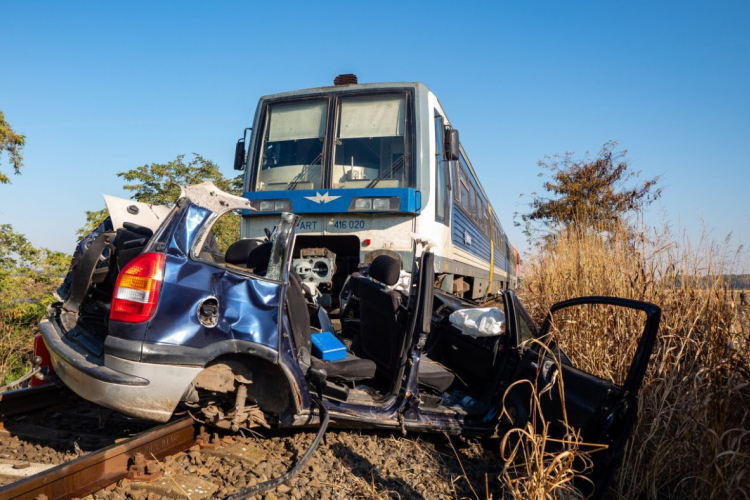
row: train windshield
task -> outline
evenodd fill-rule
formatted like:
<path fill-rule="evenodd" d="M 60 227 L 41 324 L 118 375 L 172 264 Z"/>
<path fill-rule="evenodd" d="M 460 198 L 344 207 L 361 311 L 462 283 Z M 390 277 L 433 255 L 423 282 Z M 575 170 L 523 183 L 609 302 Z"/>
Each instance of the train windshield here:
<path fill-rule="evenodd" d="M 342 97 L 338 102 L 331 181 L 331 188 L 388 188 L 409 186 L 410 167 L 407 154 L 406 99 L 404 94 L 379 94 L 366 96 Z"/>
<path fill-rule="evenodd" d="M 308 99 L 270 104 L 264 134 L 256 190 L 261 191 L 293 190 L 298 189 L 321 189 L 323 181 L 322 167 L 328 109 L 328 99 Z"/>

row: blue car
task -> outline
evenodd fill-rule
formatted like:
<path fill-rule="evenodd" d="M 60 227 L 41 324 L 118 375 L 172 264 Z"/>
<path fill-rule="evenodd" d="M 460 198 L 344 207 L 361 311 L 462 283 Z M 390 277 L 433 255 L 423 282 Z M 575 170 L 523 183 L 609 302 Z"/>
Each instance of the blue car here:
<path fill-rule="evenodd" d="M 579 298 L 555 305 L 551 312 L 595 303 L 639 312 L 645 319 L 636 354 L 625 382 L 619 385 L 577 369 L 551 339 L 551 316 L 539 330 L 511 290 L 503 292 L 493 311 L 493 332 L 475 322 L 471 329 L 454 318 L 475 309 L 478 305 L 435 288 L 435 264 L 429 242 L 416 242 L 411 276 L 406 279 L 399 263 L 385 254 L 348 276 L 335 310 L 320 305 L 315 289 L 290 268 L 299 216 L 286 212 L 261 238 L 220 242 L 222 217 L 253 209 L 247 199 L 224 193 L 209 182 L 184 188 L 174 208 L 156 207 L 125 200 L 107 199 L 111 217 L 78 245 L 70 271 L 41 328 L 56 373 L 67 386 L 85 399 L 129 415 L 164 423 L 179 409 L 188 409 L 195 418 L 213 426 L 234 431 L 260 426 L 280 428 L 314 426 L 325 416 L 333 425 L 502 436 L 509 428 L 526 425 L 534 411 L 522 380 L 548 385 L 559 370 L 565 390 L 548 390 L 542 403 L 553 431 L 565 436 L 563 410 L 570 426 L 581 430 L 583 440 L 609 446 L 594 455 L 593 481 L 601 487 L 610 477 L 637 415 L 637 395 L 657 332 L 661 310 L 653 304 L 608 297 Z"/>

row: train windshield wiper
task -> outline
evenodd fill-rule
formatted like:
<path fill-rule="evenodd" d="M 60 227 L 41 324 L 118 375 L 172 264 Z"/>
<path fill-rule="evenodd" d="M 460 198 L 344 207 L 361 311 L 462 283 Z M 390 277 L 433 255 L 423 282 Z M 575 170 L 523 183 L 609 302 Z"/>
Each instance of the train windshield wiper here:
<path fill-rule="evenodd" d="M 299 173 L 293 179 L 286 187 L 285 190 L 294 190 L 311 166 L 315 164 L 322 158 L 323 152 L 321 151 L 309 164 L 305 165 Z"/>
<path fill-rule="evenodd" d="M 385 171 L 383 171 L 365 187 L 368 188 L 372 188 L 376 186 L 380 181 L 386 178 L 391 178 L 390 176 L 396 171 L 404 165 L 405 161 L 405 154 L 401 154 Z"/>

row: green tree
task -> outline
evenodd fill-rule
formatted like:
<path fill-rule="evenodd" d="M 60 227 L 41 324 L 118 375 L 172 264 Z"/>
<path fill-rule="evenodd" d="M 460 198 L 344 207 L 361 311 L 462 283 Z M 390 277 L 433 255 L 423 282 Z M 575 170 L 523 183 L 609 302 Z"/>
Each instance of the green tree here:
<path fill-rule="evenodd" d="M 70 263 L 70 255 L 56 251 L 34 247 L 25 236 L 14 231 L 10 224 L 0 224 L 0 309 L 4 308 L 20 299 L 36 301 L 40 300 L 54 289 L 65 274 Z"/>
<path fill-rule="evenodd" d="M 549 156 L 538 162 L 538 166 L 544 170 L 538 176 L 547 178 L 543 184 L 546 195 L 531 193 L 530 212 L 520 215 L 526 235 L 530 237 L 541 231 L 576 225 L 604 228 L 619 221 L 655 201 L 661 194 L 661 188 L 657 188 L 658 176 L 633 185 L 633 181 L 639 177 L 640 172 L 632 170 L 626 151 L 617 149 L 617 142 L 612 141 L 605 143 L 595 158 L 588 155 L 577 161 L 570 152 L 560 155 Z M 516 225 L 521 225 L 517 220 L 519 215 L 515 213 Z"/>
<path fill-rule="evenodd" d="M 193 159 L 185 164 L 184 155 L 179 155 L 176 160 L 163 164 L 155 164 L 145 165 L 116 174 L 130 184 L 125 184 L 124 188 L 133 193 L 132 198 L 137 201 L 154 204 L 169 205 L 176 201 L 180 193 L 180 186 L 191 185 L 210 180 L 220 189 L 235 194 L 239 194 L 242 187 L 242 179 L 241 175 L 233 179 L 228 179 L 223 176 L 215 163 L 202 157 L 198 153 L 193 153 Z"/>
<path fill-rule="evenodd" d="M 152 163 L 116 174 L 126 181 L 124 189 L 131 192 L 134 200 L 145 203 L 171 206 L 180 195 L 180 186 L 191 185 L 210 180 L 221 190 L 241 196 L 243 182 L 241 174 L 231 179 L 225 178 L 215 163 L 202 157 L 198 153 L 193 153 L 193 158 L 185 163 L 185 155 L 180 155 L 173 161 L 163 164 Z M 239 217 L 224 217 L 216 224 L 214 232 L 222 248 L 239 238 Z M 86 212 L 86 224 L 76 232 L 79 237 L 89 233 L 101 223 L 108 215 L 107 209 Z"/>
<path fill-rule="evenodd" d="M 86 221 L 84 225 L 76 231 L 76 236 L 81 239 L 90 233 L 110 215 L 108 211 L 105 207 L 104 209 L 93 211 L 86 211 Z"/>
<path fill-rule="evenodd" d="M 23 164 L 23 160 L 22 151 L 25 144 L 25 136 L 17 133 L 12 129 L 10 125 L 5 119 L 4 113 L 0 110 L 0 160 L 3 153 L 7 152 L 9 156 L 9 160 L 14 169 L 14 174 L 19 175 Z M 10 183 L 10 179 L 0 171 L 0 184 L 5 184 Z"/>
<path fill-rule="evenodd" d="M 25 236 L 14 231 L 11 225 L 3 224 L 0 227 L 0 386 L 16 378 L 24 372 L 31 354 L 31 340 L 38 331 L 37 326 L 39 322 L 46 314 L 46 308 L 54 299 L 52 293 L 59 285 L 70 263 L 70 256 L 63 253 L 34 247 Z"/>

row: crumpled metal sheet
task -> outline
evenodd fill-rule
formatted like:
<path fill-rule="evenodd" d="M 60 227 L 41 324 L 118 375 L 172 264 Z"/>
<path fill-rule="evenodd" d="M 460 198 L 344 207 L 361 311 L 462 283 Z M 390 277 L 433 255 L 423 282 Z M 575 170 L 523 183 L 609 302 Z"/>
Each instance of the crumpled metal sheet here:
<path fill-rule="evenodd" d="M 198 206 L 205 208 L 219 215 L 228 211 L 238 209 L 255 210 L 251 205 L 249 200 L 243 197 L 232 195 L 225 192 L 216 187 L 211 181 L 206 181 L 202 183 L 185 187 L 181 187 L 181 197 L 185 197 Z"/>

